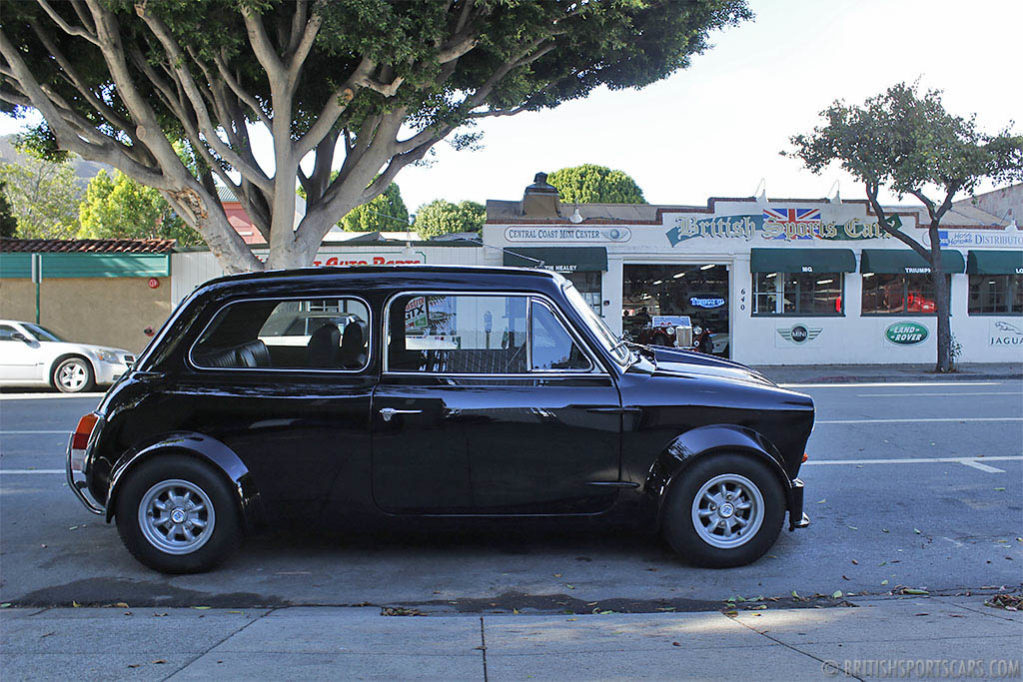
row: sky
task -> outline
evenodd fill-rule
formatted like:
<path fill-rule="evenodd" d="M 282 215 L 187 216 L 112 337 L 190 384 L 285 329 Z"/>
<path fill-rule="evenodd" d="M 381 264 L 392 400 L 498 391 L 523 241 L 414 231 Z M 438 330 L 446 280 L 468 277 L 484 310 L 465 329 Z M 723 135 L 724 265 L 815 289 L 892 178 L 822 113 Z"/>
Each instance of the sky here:
<path fill-rule="evenodd" d="M 482 150 L 458 152 L 442 141 L 429 167 L 409 167 L 396 177 L 409 211 L 433 199 L 463 200 L 518 199 L 536 173 L 589 162 L 624 170 L 636 180 L 651 204 L 704 204 L 711 196 L 751 196 L 763 178 L 769 198 L 817 198 L 832 194 L 837 180 L 843 199 L 864 198 L 863 188 L 836 166 L 818 176 L 804 169 L 798 160 L 781 156 L 793 134 L 808 132 L 819 122 L 819 112 L 837 98 L 856 104 L 897 82 L 919 80 L 921 87 L 943 89 L 946 109 L 961 116 L 976 113 L 981 130 L 996 133 L 1017 117 L 1023 125 L 1023 87 L 1019 82 L 1020 28 L 1023 24 L 1023 0 L 750 0 L 755 20 L 711 34 L 711 49 L 693 58 L 690 68 L 642 90 L 596 91 L 585 99 L 564 104 L 555 109 L 483 121 Z M 18 123 L 0 118 L 0 135 L 16 131 Z"/>

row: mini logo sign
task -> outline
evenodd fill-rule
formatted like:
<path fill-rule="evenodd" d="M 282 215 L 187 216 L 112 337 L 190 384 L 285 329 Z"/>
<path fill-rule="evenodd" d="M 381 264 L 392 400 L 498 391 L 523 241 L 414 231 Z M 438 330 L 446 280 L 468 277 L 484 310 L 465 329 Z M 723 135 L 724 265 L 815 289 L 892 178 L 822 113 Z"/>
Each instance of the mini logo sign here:
<path fill-rule="evenodd" d="M 910 321 L 903 321 L 890 324 L 885 331 L 885 337 L 891 342 L 898 345 L 913 345 L 923 342 L 929 335 L 928 329 L 924 325 Z"/>
<path fill-rule="evenodd" d="M 809 328 L 802 324 L 797 324 L 788 329 L 781 328 L 777 329 L 778 334 L 784 339 L 795 344 L 803 344 L 818 337 L 822 331 L 822 328 Z"/>

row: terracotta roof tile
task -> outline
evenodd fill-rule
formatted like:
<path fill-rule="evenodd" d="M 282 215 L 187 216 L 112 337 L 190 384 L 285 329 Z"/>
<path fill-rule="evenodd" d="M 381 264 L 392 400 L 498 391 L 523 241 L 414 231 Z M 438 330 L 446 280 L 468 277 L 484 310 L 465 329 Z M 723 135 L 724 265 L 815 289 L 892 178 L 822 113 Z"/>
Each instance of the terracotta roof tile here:
<path fill-rule="evenodd" d="M 177 241 L 173 239 L 6 239 L 0 239 L 0 252 L 73 253 L 172 253 Z"/>

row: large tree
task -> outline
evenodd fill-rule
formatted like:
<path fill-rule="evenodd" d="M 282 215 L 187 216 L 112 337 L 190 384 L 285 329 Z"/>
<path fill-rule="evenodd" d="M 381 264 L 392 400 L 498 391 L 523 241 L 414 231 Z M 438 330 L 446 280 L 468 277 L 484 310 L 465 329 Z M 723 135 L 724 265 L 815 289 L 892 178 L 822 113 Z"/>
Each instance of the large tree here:
<path fill-rule="evenodd" d="M 548 176 L 548 183 L 558 189 L 561 201 L 567 203 L 617 203 L 640 204 L 647 203 L 640 188 L 633 178 L 623 171 L 593 164 L 584 164 L 579 166 L 559 169 Z"/>
<path fill-rule="evenodd" d="M 1009 181 L 1023 177 L 1023 136 L 1012 134 L 1008 128 L 997 134 L 984 134 L 977 129 L 974 115 L 966 118 L 951 114 L 943 107 L 940 91 L 931 90 L 919 95 L 917 86 L 900 83 L 869 99 L 861 107 L 837 101 L 820 113 L 826 122 L 808 135 L 796 135 L 790 140 L 795 146 L 794 154 L 816 173 L 823 172 L 834 160 L 863 184 L 871 207 L 883 229 L 928 260 L 935 292 L 937 327 L 937 372 L 949 372 L 951 367 L 950 298 L 948 281 L 942 265 L 939 226 L 957 195 L 971 193 L 981 180 Z M 924 205 L 927 217 L 926 241 L 902 230 L 899 223 L 891 220 L 878 198 L 883 187 L 899 196 L 912 195 Z"/>
<path fill-rule="evenodd" d="M 407 231 L 409 227 L 409 216 L 407 208 L 402 198 L 399 186 L 392 182 L 385 191 L 366 203 L 360 205 L 353 209 L 337 223 L 343 230 L 357 232 L 392 231 Z M 308 198 L 304 188 L 299 187 L 298 194 L 304 199 Z M 331 176 L 331 182 L 337 177 L 338 172 L 334 171 Z"/>
<path fill-rule="evenodd" d="M 176 239 L 180 245 L 195 245 L 202 242 L 199 234 L 186 225 L 156 189 L 138 183 L 120 171 L 114 171 L 112 176 L 102 169 L 90 182 L 79 208 L 79 238 L 103 239 L 108 238 L 167 238 Z"/>
<path fill-rule="evenodd" d="M 466 200 L 457 204 L 441 199 L 437 199 L 422 206 L 416 211 L 413 229 L 423 238 L 431 238 L 446 234 L 466 232 L 478 232 L 484 223 L 486 210 L 482 204 Z"/>
<path fill-rule="evenodd" d="M 456 146 L 473 142 L 474 134 L 452 135 L 453 130 L 483 118 L 552 107 L 604 85 L 612 89 L 645 86 L 689 65 L 690 56 L 707 48 L 707 32 L 751 17 L 745 0 L 444 0 L 135 0 L 39 0 L 5 3 L 0 21 L 0 100 L 12 113 L 37 108 L 46 122 L 37 140 L 108 164 L 160 192 L 193 229 L 197 229 L 229 271 L 264 268 L 229 225 L 217 199 L 214 177 L 230 187 L 270 246 L 266 267 L 275 268 L 309 264 L 326 231 L 348 212 L 386 190 L 401 169 L 422 159 L 436 143 L 449 135 Z M 272 142 L 272 167 L 267 168 L 254 157 L 253 127 L 264 127 Z M 174 153 L 173 140 L 187 140 L 200 163 L 194 175 Z M 295 227 L 295 189 L 300 182 L 308 194 L 307 212 Z"/>
<path fill-rule="evenodd" d="M 5 186 L 6 195 L 10 202 L 11 210 L 17 221 L 17 237 L 22 238 L 73 238 L 79 229 L 78 216 L 78 206 L 84 193 L 84 183 L 77 178 L 71 162 L 63 159 L 49 160 L 27 150 L 18 154 L 17 162 L 0 165 L 0 180 Z"/>

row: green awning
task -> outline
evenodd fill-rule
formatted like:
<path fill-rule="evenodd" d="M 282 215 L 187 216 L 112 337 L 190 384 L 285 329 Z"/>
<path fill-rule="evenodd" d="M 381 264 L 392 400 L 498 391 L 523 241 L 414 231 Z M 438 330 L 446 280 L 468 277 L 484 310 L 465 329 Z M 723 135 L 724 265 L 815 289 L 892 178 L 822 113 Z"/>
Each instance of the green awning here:
<path fill-rule="evenodd" d="M 1005 274 L 1023 274 L 1023 250 L 1007 251 L 981 251 L 969 250 L 967 258 L 967 273 L 972 274 L 992 275 Z"/>
<path fill-rule="evenodd" d="M 904 249 L 862 249 L 860 272 L 867 273 L 896 273 L 925 274 L 931 272 L 930 263 L 916 252 L 908 247 Z M 954 250 L 946 249 L 941 251 L 942 263 L 942 268 L 945 273 L 963 273 L 965 269 L 965 260 L 961 252 Z"/>
<path fill-rule="evenodd" d="M 44 279 L 63 278 L 127 277 L 166 277 L 170 275 L 170 254 L 87 253 L 42 253 L 42 273 Z M 31 278 L 31 253 L 0 253 L 0 278 Z"/>
<path fill-rule="evenodd" d="M 607 271 L 607 251 L 605 247 L 511 247 L 504 250 L 504 266 L 539 267 L 561 273 L 583 271 Z"/>
<path fill-rule="evenodd" d="M 751 252 L 750 271 L 754 273 L 773 272 L 797 272 L 818 273 L 855 272 L 855 257 L 851 249 L 768 248 L 752 248 Z"/>

